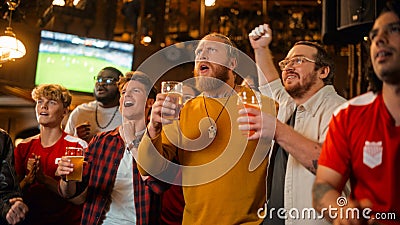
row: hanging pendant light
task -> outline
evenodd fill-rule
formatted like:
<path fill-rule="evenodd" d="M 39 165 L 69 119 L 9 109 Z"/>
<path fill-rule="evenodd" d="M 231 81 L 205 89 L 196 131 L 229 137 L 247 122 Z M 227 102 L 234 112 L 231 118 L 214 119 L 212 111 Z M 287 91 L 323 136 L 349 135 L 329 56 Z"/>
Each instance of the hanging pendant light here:
<path fill-rule="evenodd" d="M 7 27 L 3 36 L 0 36 L 0 63 L 8 61 L 12 61 L 19 58 L 23 57 L 26 53 L 26 49 L 23 43 L 19 40 L 17 38 L 11 27 L 12 16 L 12 12 L 17 8 L 21 0 L 7 0 L 7 4 L 9 8 L 10 13 L 9 18 L 9 26 Z"/>

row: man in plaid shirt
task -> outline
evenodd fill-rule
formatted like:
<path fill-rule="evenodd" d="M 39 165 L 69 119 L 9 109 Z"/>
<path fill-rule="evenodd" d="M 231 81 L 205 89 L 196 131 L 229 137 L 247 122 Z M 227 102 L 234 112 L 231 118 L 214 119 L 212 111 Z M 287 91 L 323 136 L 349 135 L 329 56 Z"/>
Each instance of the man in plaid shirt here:
<path fill-rule="evenodd" d="M 144 225 L 151 224 L 158 224 L 160 204 L 159 197 L 151 187 L 154 185 L 144 185 L 150 180 L 139 174 L 135 159 L 138 144 L 145 131 L 146 125 L 145 118 L 154 100 L 146 97 L 152 88 L 152 84 L 147 76 L 140 72 L 128 72 L 125 77 L 121 77 L 118 84 L 121 93 L 120 104 L 120 110 L 123 117 L 122 125 L 114 130 L 97 134 L 91 141 L 85 153 L 85 161 L 82 182 L 60 180 L 59 191 L 63 197 L 85 200 L 81 224 L 107 224 L 111 225 L 136 224 Z M 64 157 L 59 163 L 57 174 L 63 177 L 73 171 L 73 164 Z"/>

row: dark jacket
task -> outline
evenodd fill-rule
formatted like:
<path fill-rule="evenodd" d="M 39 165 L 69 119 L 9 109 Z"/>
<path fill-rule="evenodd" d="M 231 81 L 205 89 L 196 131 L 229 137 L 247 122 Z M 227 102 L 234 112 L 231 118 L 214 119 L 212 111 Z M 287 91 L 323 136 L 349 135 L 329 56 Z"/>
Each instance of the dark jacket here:
<path fill-rule="evenodd" d="M 5 217 L 7 213 L 10 208 L 9 199 L 16 197 L 22 197 L 22 193 L 20 192 L 19 185 L 16 175 L 14 164 L 14 149 L 12 141 L 10 137 L 6 131 L 0 129 L 0 210 L 1 214 L 0 219 L 0 224 L 7 224 Z"/>

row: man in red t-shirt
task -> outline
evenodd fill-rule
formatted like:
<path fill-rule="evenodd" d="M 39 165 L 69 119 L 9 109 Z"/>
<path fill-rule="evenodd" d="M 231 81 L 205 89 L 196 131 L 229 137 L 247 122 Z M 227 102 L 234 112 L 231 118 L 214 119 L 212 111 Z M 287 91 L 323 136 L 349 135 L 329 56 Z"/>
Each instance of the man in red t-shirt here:
<path fill-rule="evenodd" d="M 371 87 L 372 91 L 351 100 L 336 111 L 331 121 L 326 139 L 319 160 L 319 165 L 313 189 L 313 204 L 318 211 L 324 214 L 325 218 L 336 224 L 382 224 L 400 224 L 400 196 L 398 192 L 400 188 L 400 163 L 400 53 L 400 1 L 393 1 L 388 3 L 376 20 L 369 36 L 371 42 L 370 55 L 375 74 L 371 74 Z M 348 178 L 350 180 L 352 191 L 349 201 L 339 196 Z M 328 209 L 337 208 L 336 214 Z M 359 212 L 358 216 L 350 211 Z"/>
<path fill-rule="evenodd" d="M 36 102 L 35 110 L 37 119 L 40 126 L 40 134 L 23 140 L 16 148 L 14 152 L 15 158 L 15 165 L 18 181 L 23 192 L 24 200 L 30 209 L 23 224 L 36 225 L 76 225 L 80 224 L 82 212 L 82 205 L 76 205 L 62 198 L 58 193 L 58 182 L 60 178 L 54 175 L 58 166 L 57 162 L 61 157 L 65 155 L 66 147 L 75 147 L 86 148 L 88 143 L 76 137 L 71 136 L 61 130 L 61 123 L 68 110 L 72 97 L 68 90 L 59 85 L 53 84 L 46 84 L 36 87 L 32 92 L 32 97 Z"/>

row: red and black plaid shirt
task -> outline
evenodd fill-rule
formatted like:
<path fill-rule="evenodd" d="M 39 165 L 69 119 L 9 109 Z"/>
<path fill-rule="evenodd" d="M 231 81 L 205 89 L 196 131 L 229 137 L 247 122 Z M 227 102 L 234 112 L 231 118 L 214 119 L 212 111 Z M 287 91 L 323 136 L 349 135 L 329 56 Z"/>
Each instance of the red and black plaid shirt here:
<path fill-rule="evenodd" d="M 124 143 L 118 131 L 119 127 L 114 130 L 97 134 L 91 141 L 85 154 L 85 161 L 89 163 L 84 167 L 83 177 L 83 181 L 77 183 L 77 192 L 80 193 L 87 187 L 88 188 L 86 200 L 83 210 L 82 220 L 81 225 L 90 225 L 101 224 L 110 205 L 111 201 L 111 195 L 117 173 L 118 167 L 125 151 L 126 151 Z M 132 161 L 134 198 L 136 213 L 137 225 L 148 225 L 159 224 L 160 200 L 159 195 L 155 194 L 150 188 L 142 179 L 138 171 L 135 160 Z"/>

